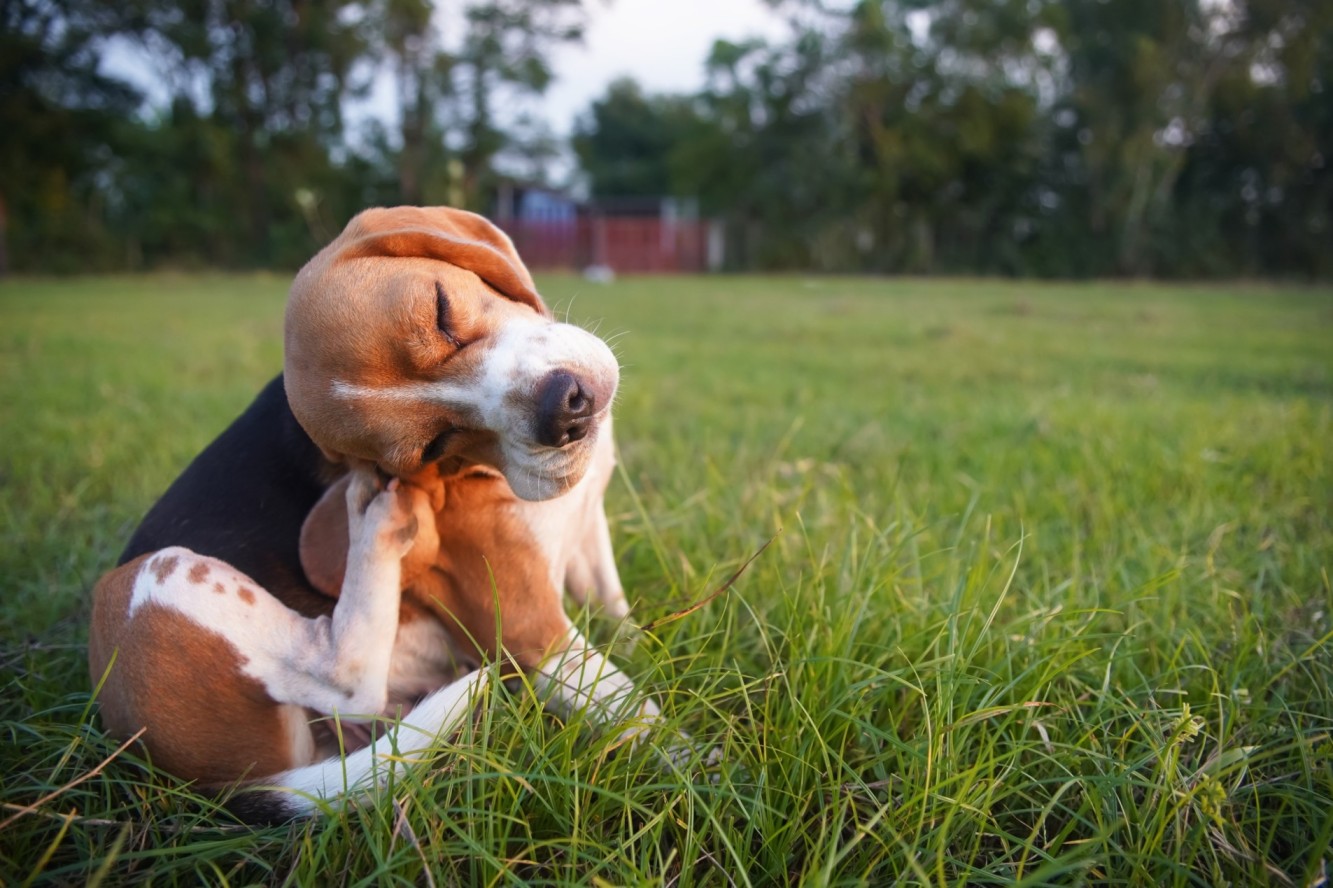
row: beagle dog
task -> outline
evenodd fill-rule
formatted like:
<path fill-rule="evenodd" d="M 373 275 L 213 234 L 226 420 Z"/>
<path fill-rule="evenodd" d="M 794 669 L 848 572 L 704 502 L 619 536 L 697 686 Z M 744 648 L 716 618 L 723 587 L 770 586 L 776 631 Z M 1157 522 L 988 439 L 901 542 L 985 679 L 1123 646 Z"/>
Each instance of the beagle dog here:
<path fill-rule="evenodd" d="M 658 716 L 658 707 L 576 632 L 562 606 L 563 591 L 618 618 L 628 613 L 601 500 L 615 463 L 610 413 L 619 371 L 610 349 L 593 334 L 554 320 L 506 236 L 480 216 L 442 207 L 366 210 L 296 275 L 286 309 L 284 371 L 183 473 L 146 515 L 116 566 L 94 588 L 88 659 L 104 725 L 113 736 L 140 738 L 157 767 L 208 788 L 263 785 L 232 797 L 232 807 L 248 819 L 270 821 L 296 816 L 382 783 L 400 763 L 464 720 L 491 673 L 476 667 L 496 660 L 525 671 L 551 708 L 584 711 L 636 739 Z"/>

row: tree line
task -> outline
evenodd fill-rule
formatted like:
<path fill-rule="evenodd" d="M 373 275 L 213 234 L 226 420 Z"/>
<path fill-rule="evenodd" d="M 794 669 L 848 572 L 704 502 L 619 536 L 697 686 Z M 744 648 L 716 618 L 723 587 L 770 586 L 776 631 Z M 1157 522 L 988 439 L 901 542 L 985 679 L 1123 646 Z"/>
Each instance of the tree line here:
<path fill-rule="evenodd" d="M 548 58 L 554 45 L 579 39 L 586 17 L 581 0 L 489 0 L 450 6 L 449 36 L 430 0 L 0 0 L 0 224 L 6 224 L 4 264 L 11 269 L 63 271 L 174 266 L 294 267 L 330 238 L 355 211 L 371 205 L 445 203 L 484 209 L 498 159 L 511 154 L 510 167 L 540 169 L 558 150 L 547 126 L 529 117 L 497 114 L 497 103 L 541 93 L 552 79 Z M 119 46 L 150 62 L 158 95 L 153 102 L 132 84 L 107 77 L 101 56 Z M 378 75 L 393 84 L 394 120 L 348 124 L 346 107 L 369 90 Z"/>
<path fill-rule="evenodd" d="M 614 84 L 579 127 L 574 143 L 597 196 L 648 192 L 667 181 L 675 194 L 698 196 L 704 214 L 725 219 L 732 261 L 742 266 L 887 272 L 1075 276 L 1329 276 L 1333 264 L 1333 2 L 1299 0 L 868 0 L 837 10 L 818 2 L 786 2 L 795 35 L 787 42 L 718 42 L 707 62 L 707 86 L 695 96 L 649 96 L 629 80 Z"/>
<path fill-rule="evenodd" d="M 580 176 L 594 200 L 661 195 L 688 198 L 725 226 L 728 264 L 733 268 L 1054 276 L 1333 276 L 1333 4 L 1321 0 L 769 0 L 791 23 L 789 38 L 716 43 L 707 61 L 705 86 L 693 95 L 650 95 L 628 80 L 615 82 L 579 121 L 572 141 Z M 0 0 L 0 265 L 22 271 L 198 266 L 295 266 L 363 205 L 444 202 L 486 212 L 501 173 L 540 182 L 561 148 L 539 116 L 507 113 L 517 98 L 539 96 L 551 81 L 550 50 L 578 38 L 591 12 L 578 0 L 490 0 L 450 5 L 445 27 L 431 0 Z M 135 88 L 105 75 L 99 56 L 118 40 L 152 56 L 164 98 L 149 105 Z M 351 126 L 345 111 L 376 71 L 394 84 L 395 119 Z"/>

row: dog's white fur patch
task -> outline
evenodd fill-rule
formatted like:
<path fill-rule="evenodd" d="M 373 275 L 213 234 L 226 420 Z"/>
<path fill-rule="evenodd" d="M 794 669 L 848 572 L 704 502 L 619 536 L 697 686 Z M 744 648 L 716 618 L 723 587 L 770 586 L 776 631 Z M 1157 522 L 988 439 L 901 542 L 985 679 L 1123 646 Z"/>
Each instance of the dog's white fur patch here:
<path fill-rule="evenodd" d="M 374 717 L 384 712 L 401 597 L 401 553 L 385 547 L 379 537 L 392 517 L 395 493 L 370 490 L 374 482 L 359 473 L 347 490 L 350 544 L 346 576 L 332 617 L 306 618 L 285 606 L 258 584 L 225 562 L 177 546 L 161 550 L 145 563 L 135 579 L 127 619 L 148 603 L 172 609 L 206 631 L 222 636 L 243 659 L 242 672 L 260 682 L 273 700 L 349 717 Z M 174 563 L 174 568 L 159 579 L 158 565 Z"/>
<path fill-rule="evenodd" d="M 517 495 L 526 500 L 540 500 L 558 496 L 570 489 L 569 478 L 583 473 L 601 430 L 595 427 L 583 441 L 558 449 L 537 444 L 532 405 L 542 381 L 553 371 L 562 370 L 599 380 L 612 393 L 606 404 L 598 405 L 600 425 L 605 423 L 618 381 L 618 365 L 610 349 L 601 339 L 573 325 L 534 320 L 511 320 L 485 348 L 478 375 L 466 380 L 449 379 L 382 386 L 367 386 L 337 379 L 331 382 L 331 394 L 343 400 L 379 400 L 396 405 L 435 404 L 475 418 L 481 427 L 497 435 L 505 465 L 499 466 Z"/>
<path fill-rule="evenodd" d="M 289 791 L 289 813 L 295 815 L 314 812 L 318 801 L 336 799 L 369 791 L 385 784 L 392 774 L 399 774 L 418 757 L 427 752 L 441 734 L 460 725 L 487 684 L 487 672 L 475 671 L 429 695 L 407 716 L 376 737 L 370 745 L 352 753 L 274 775 L 265 782 L 272 787 Z"/>

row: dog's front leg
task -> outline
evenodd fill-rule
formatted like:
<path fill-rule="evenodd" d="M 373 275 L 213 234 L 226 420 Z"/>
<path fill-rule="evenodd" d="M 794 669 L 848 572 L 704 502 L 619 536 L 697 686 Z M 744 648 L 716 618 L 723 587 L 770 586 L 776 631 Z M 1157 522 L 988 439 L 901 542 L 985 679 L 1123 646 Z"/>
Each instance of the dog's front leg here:
<path fill-rule="evenodd" d="M 563 578 L 564 588 L 579 605 L 594 603 L 602 608 L 604 614 L 614 619 L 622 619 L 628 616 L 629 610 L 615 562 L 615 556 L 603 499 L 616 463 L 609 415 L 596 443 L 589 470 L 573 491 L 553 501 L 527 506 L 531 509 L 543 509 L 562 514 L 550 525 L 563 529 L 561 550 L 565 563 Z"/>
<path fill-rule="evenodd" d="M 582 712 L 595 724 L 621 726 L 618 741 L 635 745 L 645 742 L 652 731 L 664 731 L 662 713 L 655 700 L 636 689 L 632 681 L 604 656 L 590 646 L 579 632 L 571 628 L 568 634 L 569 644 L 565 649 L 546 658 L 534 672 L 536 685 L 547 707 L 558 713 Z M 655 745 L 660 762 L 667 768 L 679 768 L 696 761 L 709 769 L 721 761 L 721 749 L 698 745 L 688 733 L 677 729 L 667 729 Z"/>
<path fill-rule="evenodd" d="M 422 520 L 434 522 L 425 492 L 392 480 L 385 489 L 371 472 L 357 469 L 346 489 L 349 544 L 346 570 L 333 616 L 301 621 L 282 653 L 288 676 L 279 692 L 281 701 L 299 704 L 323 712 L 365 717 L 379 715 L 386 706 L 390 662 L 398 624 L 402 579 L 402 558 L 411 548 Z"/>
<path fill-rule="evenodd" d="M 602 654 L 590 646 L 581 634 L 571 628 L 567 635 L 568 643 L 562 650 L 547 657 L 535 670 L 534 677 L 537 689 L 547 707 L 561 714 L 582 712 L 598 725 L 625 723 L 620 736 L 625 741 L 637 741 L 660 720 L 660 709 L 654 700 L 638 691 L 631 680 Z"/>
<path fill-rule="evenodd" d="M 605 615 L 614 619 L 623 619 L 629 615 L 629 609 L 616 566 L 608 521 L 602 504 L 599 500 L 588 507 L 587 526 L 568 562 L 565 579 L 565 588 L 578 604 L 585 605 L 591 600 L 601 607 Z"/>

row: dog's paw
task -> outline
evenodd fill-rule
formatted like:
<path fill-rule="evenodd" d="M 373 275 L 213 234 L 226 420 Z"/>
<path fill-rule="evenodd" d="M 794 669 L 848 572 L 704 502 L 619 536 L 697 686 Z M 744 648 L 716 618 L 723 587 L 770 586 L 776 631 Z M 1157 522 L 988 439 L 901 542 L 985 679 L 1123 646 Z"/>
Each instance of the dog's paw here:
<path fill-rule="evenodd" d="M 406 507 L 415 518 L 416 526 L 414 537 L 409 549 L 403 556 L 403 581 L 406 586 L 427 571 L 439 561 L 440 540 L 436 520 L 436 509 L 428 492 L 417 485 L 404 484 L 399 487 L 400 501 L 406 499 Z"/>
<path fill-rule="evenodd" d="M 674 771 L 690 771 L 701 770 L 705 772 L 716 772 L 723 760 L 722 748 L 718 746 L 709 747 L 694 740 L 682 731 L 674 741 L 659 748 L 658 752 L 664 767 Z"/>
<path fill-rule="evenodd" d="M 694 739 L 687 731 L 665 727 L 655 709 L 652 714 L 642 713 L 640 717 L 621 729 L 612 745 L 611 749 L 651 749 L 658 767 L 664 771 L 694 779 L 698 777 L 716 785 L 721 781 L 724 762 L 723 747 Z"/>
<path fill-rule="evenodd" d="M 397 479 L 390 480 L 385 486 L 373 472 L 355 471 L 348 486 L 346 496 L 349 525 L 349 538 L 353 546 L 369 547 L 370 552 L 383 553 L 400 559 L 411 551 L 417 539 L 421 525 L 415 506 L 417 496 Z M 429 523 L 432 534 L 434 523 L 432 519 Z M 434 543 L 438 549 L 438 536 Z"/>

